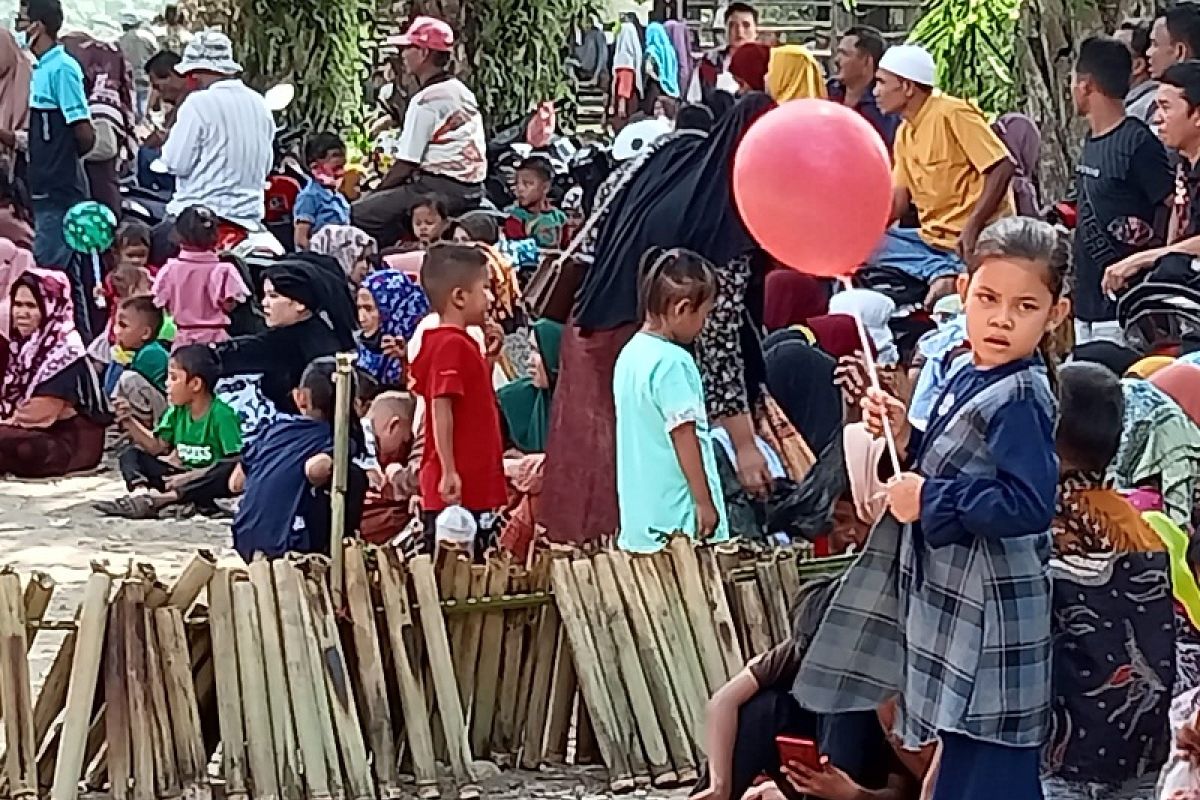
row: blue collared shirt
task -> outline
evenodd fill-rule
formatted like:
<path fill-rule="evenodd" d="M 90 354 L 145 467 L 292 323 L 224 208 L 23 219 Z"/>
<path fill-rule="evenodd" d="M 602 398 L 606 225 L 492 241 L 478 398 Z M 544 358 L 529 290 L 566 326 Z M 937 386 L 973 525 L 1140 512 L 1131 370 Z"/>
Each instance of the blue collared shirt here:
<path fill-rule="evenodd" d="M 339 192 L 322 185 L 313 178 L 308 183 L 297 196 L 293 214 L 294 220 L 311 223 L 310 235 L 329 225 L 350 225 L 350 208 L 348 200 Z"/>
<path fill-rule="evenodd" d="M 90 119 L 81 66 L 61 45 L 56 45 L 41 56 L 32 70 L 30 93 L 29 160 L 28 183 L 34 200 L 53 200 L 65 207 L 86 198 L 87 186 L 76 138 L 71 126 Z"/>
<path fill-rule="evenodd" d="M 853 108 L 874 126 L 884 140 L 889 152 L 892 151 L 895 135 L 901 121 L 900 115 L 884 113 L 879 107 L 874 94 L 875 81 L 872 81 L 868 86 Z M 839 80 L 834 78 L 827 81 L 827 90 L 829 99 L 845 105 L 846 93 L 845 85 Z"/>

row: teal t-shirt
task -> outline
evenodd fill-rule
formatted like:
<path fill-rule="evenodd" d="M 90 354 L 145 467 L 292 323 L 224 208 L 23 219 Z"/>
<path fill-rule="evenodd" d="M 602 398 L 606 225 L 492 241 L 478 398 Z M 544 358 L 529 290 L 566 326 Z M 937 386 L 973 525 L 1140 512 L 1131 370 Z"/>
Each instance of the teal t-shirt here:
<path fill-rule="evenodd" d="M 209 466 L 224 458 L 239 454 L 242 449 L 241 425 L 236 412 L 225 402 L 214 398 L 209 410 L 198 419 L 193 419 L 188 406 L 171 406 L 161 419 L 155 431 L 156 436 L 174 447 L 182 465 L 189 469 L 197 469 Z"/>
<path fill-rule="evenodd" d="M 656 552 L 663 547 L 663 538 L 678 531 L 695 538 L 695 504 L 671 440 L 671 432 L 681 424 L 694 423 L 709 488 L 721 521 L 711 541 L 727 540 L 729 532 L 700 373 L 692 355 L 683 347 L 650 334 L 637 333 L 623 349 L 616 362 L 614 376 L 617 446 L 617 482 L 620 516 L 619 547 L 632 552 Z"/>
<path fill-rule="evenodd" d="M 129 366 L 131 370 L 143 376 L 154 386 L 165 392 L 169 358 L 169 352 L 162 342 L 156 340 L 145 345 L 136 352 Z"/>

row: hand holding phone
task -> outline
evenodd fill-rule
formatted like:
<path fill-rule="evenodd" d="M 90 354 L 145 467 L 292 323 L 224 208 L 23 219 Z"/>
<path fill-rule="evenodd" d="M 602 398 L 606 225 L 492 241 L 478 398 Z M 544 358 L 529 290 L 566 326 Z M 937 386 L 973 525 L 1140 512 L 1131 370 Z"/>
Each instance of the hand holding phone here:
<path fill-rule="evenodd" d="M 776 742 L 781 765 L 796 762 L 814 770 L 819 770 L 822 766 L 822 759 L 818 748 L 814 740 L 784 735 L 776 736 Z"/>

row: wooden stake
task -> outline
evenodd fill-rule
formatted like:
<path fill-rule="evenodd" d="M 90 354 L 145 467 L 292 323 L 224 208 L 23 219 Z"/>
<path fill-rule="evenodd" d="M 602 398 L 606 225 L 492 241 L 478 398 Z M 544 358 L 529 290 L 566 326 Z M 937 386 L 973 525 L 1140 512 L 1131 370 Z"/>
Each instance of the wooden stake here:
<path fill-rule="evenodd" d="M 502 612 L 504 623 L 503 627 L 501 672 L 497 686 L 500 690 L 489 749 L 494 763 L 503 768 L 511 766 L 511 755 L 515 749 L 515 720 L 524 642 L 524 630 L 527 617 L 526 609 L 510 609 Z M 518 594 L 524 591 L 523 582 L 527 582 L 527 574 L 523 567 L 510 567 L 507 593 Z"/>
<path fill-rule="evenodd" d="M 734 582 L 735 594 L 741 614 L 741 620 L 744 630 L 747 649 L 752 657 L 768 651 L 771 646 L 769 626 L 757 583 L 749 580 Z"/>
<path fill-rule="evenodd" d="M 779 580 L 779 573 L 772 557 L 758 559 L 755 563 L 755 571 L 766 613 L 772 645 L 779 644 L 790 636 L 790 628 L 785 595 Z"/>
<path fill-rule="evenodd" d="M 719 570 L 715 553 L 712 547 L 700 547 L 695 550 L 699 564 L 702 585 L 706 594 L 709 612 L 716 632 L 716 642 L 722 656 L 726 673 L 730 678 L 738 673 L 743 667 L 745 663 L 737 631 L 726 593 L 724 583 Z"/>
<path fill-rule="evenodd" d="M 599 603 L 615 643 L 624 690 L 627 694 L 635 725 L 633 744 L 637 747 L 639 738 L 645 753 L 652 779 L 657 786 L 672 785 L 679 779 L 673 768 L 645 674 L 639 658 L 638 648 L 628 621 L 617 580 L 608 556 L 601 552 L 592 558 Z M 620 684 L 614 684 L 615 691 L 621 691 Z"/>
<path fill-rule="evenodd" d="M 592 721 L 597 743 L 610 774 L 610 786 L 614 792 L 631 790 L 634 786 L 633 774 L 623 746 L 622 732 L 616 720 L 596 645 L 591 634 L 571 563 L 565 559 L 555 559 L 551 565 L 553 588 L 565 631 L 570 641 L 570 647 L 583 698 L 592 714 Z"/>
<path fill-rule="evenodd" d="M 800 588 L 801 582 L 797 562 L 797 554 L 794 549 L 789 548 L 779 552 L 776 559 L 776 564 L 779 574 L 779 581 L 784 593 L 785 607 L 790 611 Z"/>
<path fill-rule="evenodd" d="M 329 800 L 331 796 L 330 775 L 321 728 L 323 718 L 319 712 L 318 692 L 320 692 L 320 703 L 324 703 L 324 686 L 317 683 L 318 676 L 312 672 L 308 651 L 309 630 L 305 625 L 300 606 L 307 601 L 302 598 L 300 586 L 301 577 L 293 564 L 286 560 L 280 559 L 271 563 L 276 591 L 283 645 L 284 659 L 300 754 L 300 766 L 310 800 Z"/>
<path fill-rule="evenodd" d="M 125 606 L 123 615 L 125 658 L 125 688 L 128 705 L 129 734 L 131 747 L 132 800 L 156 800 L 154 742 L 154 729 L 148 693 L 148 677 L 145 658 L 147 650 L 145 623 L 145 586 L 140 580 L 125 581 L 117 597 L 117 602 Z"/>
<path fill-rule="evenodd" d="M 362 714 L 381 794 L 384 800 L 399 797 L 401 793 L 397 752 L 394 742 L 383 663 L 375 621 L 369 581 L 361 543 L 353 539 L 345 551 L 346 593 L 352 625 L 352 632 L 360 690 L 363 698 Z"/>
<path fill-rule="evenodd" d="M 150 732 L 154 748 L 155 780 L 156 795 L 161 800 L 179 797 L 181 791 L 178 768 L 176 763 L 172 727 L 160 657 L 161 652 L 154 621 L 154 610 L 143 609 L 143 629 L 145 633 L 145 653 L 146 697 L 149 708 Z"/>
<path fill-rule="evenodd" d="M 212 552 L 202 548 L 195 553 L 185 566 L 167 594 L 165 605 L 179 609 L 185 618 L 203 589 L 208 585 L 216 571 L 216 559 Z"/>
<path fill-rule="evenodd" d="M 375 797 L 374 786 L 345 658 L 338 634 L 331 597 L 323 575 L 319 572 L 305 581 L 316 641 L 320 649 L 325 683 L 346 781 L 349 800 L 371 800 Z"/>
<path fill-rule="evenodd" d="M 207 772 L 207 759 L 190 663 L 186 632 L 179 609 L 167 607 L 154 610 L 155 625 L 170 717 L 172 736 L 184 800 L 210 800 L 211 794 Z"/>
<path fill-rule="evenodd" d="M 412 581 L 417 600 L 427 653 L 431 665 L 438 706 L 443 726 L 452 769 L 459 784 L 466 784 L 472 780 L 470 770 L 472 755 L 453 669 L 443 615 L 441 611 L 429 556 L 421 554 L 410 561 Z M 478 789 L 473 786 L 460 788 L 460 797 L 479 797 Z"/>
<path fill-rule="evenodd" d="M 32 696 L 27 656 L 26 624 L 20 578 L 15 572 L 5 571 L 0 576 L 0 662 L 4 667 L 0 672 L 0 705 L 3 709 L 5 740 L 8 746 L 5 767 L 9 796 L 15 800 L 37 797 L 36 766 L 36 744 L 34 740 L 32 709 Z"/>
<path fill-rule="evenodd" d="M 126 589 L 122 586 L 117 593 L 117 600 L 112 603 L 109 609 L 108 635 L 105 647 L 104 666 L 105 670 L 104 689 L 106 712 L 103 716 L 104 726 L 99 729 L 101 742 L 107 743 L 107 762 L 110 790 L 113 800 L 127 800 L 130 796 L 132 771 L 131 760 L 129 706 L 126 681 L 126 651 L 125 640 L 127 629 L 125 618 L 128 612 L 128 605 L 120 600 Z M 94 726 L 89 732 L 83 765 L 87 767 L 86 753 L 95 752 L 90 741 L 98 728 Z"/>
<path fill-rule="evenodd" d="M 525 769 L 536 769 L 541 765 L 544 753 L 546 728 L 550 710 L 551 685 L 555 670 L 555 658 L 560 624 L 557 608 L 551 603 L 542 607 L 532 648 L 533 675 L 521 751 L 521 766 Z"/>
<path fill-rule="evenodd" d="M 237 639 L 235 632 L 234 607 L 232 589 L 232 572 L 226 568 L 215 572 L 209 583 L 209 615 L 222 747 L 222 773 L 225 783 L 225 795 L 232 800 L 245 800 L 248 790 L 246 766 L 246 744 L 240 685 Z"/>
<path fill-rule="evenodd" d="M 482 613 L 483 620 L 477 672 L 474 684 L 474 707 L 470 732 L 470 749 L 476 753 L 488 753 L 496 708 L 495 702 L 500 675 L 504 629 L 504 610 L 492 610 Z M 507 586 L 510 561 L 507 556 L 490 558 L 487 565 L 488 572 L 487 595 L 493 599 L 503 596 Z"/>
<path fill-rule="evenodd" d="M 343 605 L 344 579 L 344 549 L 347 481 L 349 466 L 350 413 L 353 391 L 352 368 L 355 358 L 353 353 L 336 353 L 336 370 L 334 375 L 335 397 L 333 471 L 331 491 L 331 553 L 332 557 L 331 592 L 335 608 L 341 609 Z"/>
<path fill-rule="evenodd" d="M 543 748 L 543 763 L 563 764 L 566 758 L 571 724 L 577 690 L 577 682 L 569 640 L 560 618 L 559 633 L 554 649 L 552 682 Z M 555 613 L 560 614 L 556 604 Z"/>
<path fill-rule="evenodd" d="M 657 570 L 666 601 L 665 606 L 678 637 L 680 661 L 676 663 L 678 668 L 686 669 L 691 687 L 695 693 L 695 705 L 700 718 L 696 731 L 698 747 L 703 740 L 702 721 L 708 700 L 711 695 L 701 662 L 696 637 L 692 630 L 672 561 L 668 554 L 660 553 L 650 558 Z"/>
<path fill-rule="evenodd" d="M 285 800 L 303 800 L 304 788 L 298 756 L 298 749 L 280 626 L 278 604 L 272 578 L 271 564 L 261 556 L 255 558 L 249 567 L 248 571 L 258 613 L 273 746 L 276 760 L 276 775 L 281 796 Z"/>
<path fill-rule="evenodd" d="M 42 621 L 48 608 L 55 586 L 55 582 L 46 572 L 36 571 L 31 574 L 25 589 L 23 599 L 24 617 L 26 621 L 26 639 L 27 651 L 32 648 L 33 643 L 39 629 L 37 624 Z"/>
<path fill-rule="evenodd" d="M 455 672 L 459 679 L 464 706 L 464 713 L 473 708 L 476 691 L 476 680 L 484 622 L 487 615 L 478 610 L 462 615 L 461 651 L 452 651 L 455 659 Z M 468 579 L 468 598 L 481 598 L 487 594 L 489 569 L 485 564 L 471 564 Z M 474 730 L 474 722 L 472 718 L 472 730 Z"/>
<path fill-rule="evenodd" d="M 674 572 L 698 650 L 703 673 L 710 696 L 720 689 L 731 676 L 726 674 L 725 666 L 717 641 L 717 635 L 704 590 L 694 545 L 688 537 L 674 536 L 667 547 L 674 566 Z"/>
<path fill-rule="evenodd" d="M 407 593 L 406 572 L 402 564 L 400 554 L 394 547 L 380 549 L 378 560 L 381 584 L 381 593 L 387 620 L 387 628 L 402 706 L 406 736 L 409 744 L 418 791 L 422 798 L 438 797 L 437 773 L 433 749 L 433 740 L 423 694 L 414 672 L 405 635 L 412 632 L 413 622 Z"/>
<path fill-rule="evenodd" d="M 277 800 L 280 796 L 277 761 L 272 734 L 273 723 L 267 687 L 261 637 L 261 622 L 256 601 L 254 588 L 249 582 L 240 580 L 232 584 L 233 608 L 242 704 L 242 713 L 245 726 L 250 782 L 255 800 Z"/>

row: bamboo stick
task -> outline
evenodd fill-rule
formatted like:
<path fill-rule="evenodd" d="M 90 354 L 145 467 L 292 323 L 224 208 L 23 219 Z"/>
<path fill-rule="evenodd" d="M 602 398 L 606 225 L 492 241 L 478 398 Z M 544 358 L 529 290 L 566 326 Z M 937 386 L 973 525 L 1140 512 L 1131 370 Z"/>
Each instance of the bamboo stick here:
<path fill-rule="evenodd" d="M 127 696 L 125 638 L 127 634 L 125 620 L 128 610 L 127 603 L 117 602 L 126 591 L 123 585 L 118 589 L 117 598 L 110 606 L 108 630 L 104 660 L 104 693 L 106 712 L 103 716 L 104 726 L 99 729 L 101 741 L 107 744 L 107 763 L 111 797 L 115 800 L 127 800 L 130 796 L 132 771 L 131 762 L 129 704 Z M 91 740 L 98 727 L 94 726 L 88 733 L 88 745 L 85 749 L 84 766 L 88 764 L 86 753 L 94 752 Z M 89 785 L 94 785 L 89 777 Z"/>
<path fill-rule="evenodd" d="M 555 559 L 551 566 L 554 592 L 565 631 L 570 641 L 570 647 L 583 698 L 593 714 L 593 729 L 598 747 L 609 770 L 611 787 L 614 792 L 632 789 L 634 784 L 632 771 L 623 746 L 622 733 L 616 721 L 595 643 L 592 637 L 577 586 L 571 563 L 565 559 Z"/>
<path fill-rule="evenodd" d="M 321 652 L 325 684 L 346 781 L 347 797 L 351 800 L 373 800 L 375 792 L 365 744 L 354 699 L 350 676 L 338 634 L 331 597 L 322 568 L 303 583 L 307 591 L 316 640 Z"/>
<path fill-rule="evenodd" d="M 571 564 L 575 579 L 575 587 L 597 651 L 605 688 L 609 697 L 614 720 L 636 784 L 647 782 L 650 774 L 646 756 L 636 728 L 630 688 L 622 682 L 622 665 L 618 651 L 620 645 L 612 630 L 612 621 L 599 596 L 595 571 L 593 567 L 594 557 L 575 560 Z M 593 707 L 588 708 L 593 719 L 601 713 Z M 665 761 L 665 744 L 659 766 Z M 657 743 L 661 744 L 661 732 Z"/>
<path fill-rule="evenodd" d="M 154 745 L 154 729 L 147 685 L 145 611 L 145 585 L 139 580 L 125 581 L 117 597 L 117 602 L 126 606 L 123 615 L 125 658 L 125 688 L 128 707 L 133 800 L 154 800 L 156 796 Z"/>
<path fill-rule="evenodd" d="M 4 712 L 4 732 L 8 750 L 4 767 L 10 797 L 16 800 L 37 797 L 36 766 L 36 743 L 34 739 L 32 708 L 32 696 L 27 656 L 26 624 L 20 578 L 15 572 L 5 571 L 0 576 L 0 664 L 5 665 L 0 671 L 0 705 Z"/>
<path fill-rule="evenodd" d="M 273 723 L 267 687 L 261 637 L 261 622 L 256 601 L 254 588 L 249 582 L 239 580 L 232 584 L 233 609 L 243 716 L 245 726 L 250 782 L 255 800 L 278 800 L 280 792 L 276 754 L 272 735 Z"/>
<path fill-rule="evenodd" d="M 500 675 L 504 626 L 504 610 L 491 610 L 483 614 L 478 664 L 474 686 L 474 712 L 471 720 L 470 745 L 472 753 L 488 753 L 496 709 L 496 697 Z M 488 570 L 487 595 L 493 598 L 502 596 L 506 591 L 510 561 L 507 556 L 489 558 L 487 566 Z"/>
<path fill-rule="evenodd" d="M 797 554 L 794 549 L 789 548 L 779 552 L 776 559 L 776 566 L 778 570 L 780 585 L 784 593 L 785 605 L 789 612 L 789 617 L 795 599 L 799 592 L 801 582 L 797 562 Z"/>
<path fill-rule="evenodd" d="M 665 598 L 665 606 L 678 637 L 679 654 L 680 658 L 676 668 L 687 669 L 690 685 L 696 693 L 694 702 L 699 719 L 696 730 L 696 735 L 701 738 L 704 710 L 711 695 L 704 672 L 695 635 L 684 606 L 684 601 L 671 558 L 665 553 L 660 553 L 651 558 L 658 573 Z"/>
<path fill-rule="evenodd" d="M 634 555 L 629 558 L 658 646 L 669 669 L 671 686 L 679 708 L 683 714 L 683 721 L 694 753 L 700 752 L 702 743 L 703 717 L 706 699 L 699 670 L 688 667 L 673 616 L 666 606 L 667 602 L 659 575 L 654 563 L 656 556 Z"/>
<path fill-rule="evenodd" d="M 759 559 L 755 564 L 756 577 L 764 604 L 772 646 L 786 640 L 790 633 L 785 595 L 779 580 L 779 573 L 773 559 Z"/>
<path fill-rule="evenodd" d="M 317 676 L 312 671 L 307 642 L 309 635 L 301 610 L 302 602 L 299 573 L 289 561 L 281 559 L 271 563 L 276 591 L 283 644 L 284 660 L 300 755 L 300 766 L 310 800 L 327 800 L 331 797 L 330 774 L 321 729 L 322 719 L 318 709 L 318 690 L 323 695 L 324 687 L 317 684 Z"/>
<path fill-rule="evenodd" d="M 499 694 L 490 743 L 491 760 L 502 768 L 511 766 L 511 755 L 515 748 L 515 723 L 524 641 L 524 629 L 528 613 L 523 609 L 510 609 L 503 612 L 504 624 L 503 628 L 501 669 L 498 684 Z M 521 594 L 524 590 L 522 583 L 527 580 L 526 571 L 521 567 L 511 567 L 509 571 L 508 594 Z"/>
<path fill-rule="evenodd" d="M 464 706 L 464 710 L 472 709 L 474 705 L 477 672 L 484 622 L 487 615 L 478 610 L 460 616 L 463 620 L 461 638 L 462 645 L 461 652 L 454 652 L 455 664 L 455 672 L 459 679 Z M 489 570 L 485 564 L 471 564 L 468 579 L 468 598 L 480 598 L 486 596 Z"/>
<path fill-rule="evenodd" d="M 345 564 L 346 596 L 349 608 L 360 689 L 363 698 L 362 709 L 365 729 L 372 753 L 381 796 L 386 800 L 401 796 L 399 766 L 396 756 L 383 662 L 375 621 L 369 582 L 362 545 L 353 540 L 345 551 Z"/>
<path fill-rule="evenodd" d="M 169 590 L 164 605 L 179 609 L 185 619 L 203 589 L 208 586 L 216 570 L 216 559 L 212 552 L 206 549 L 199 549 L 189 560 Z"/>
<path fill-rule="evenodd" d="M 466 682 L 460 678 L 466 674 L 465 658 L 468 658 L 467 648 L 468 642 L 466 637 L 469 620 L 479 614 L 463 614 L 450 615 L 447 622 L 452 657 L 454 658 L 455 674 L 460 677 L 459 681 L 460 697 L 464 710 L 471 709 L 471 696 Z M 464 605 L 470 595 L 472 579 L 472 565 L 468 555 L 464 552 L 456 558 L 456 564 L 452 574 L 452 581 L 449 587 L 449 597 L 458 605 Z M 471 658 L 470 669 L 473 674 L 477 652 Z"/>
<path fill-rule="evenodd" d="M 617 586 L 623 598 L 636 642 L 636 650 L 640 659 L 658 722 L 661 726 L 665 742 L 676 770 L 676 777 L 680 783 L 690 783 L 696 780 L 696 764 L 689 734 L 684 721 L 684 714 L 671 684 L 671 669 L 665 660 L 635 577 L 628 553 L 613 550 L 607 558 Z"/>
<path fill-rule="evenodd" d="M 674 571 L 697 647 L 704 676 L 710 697 L 732 676 L 726 674 L 725 666 L 717 641 L 717 633 L 702 584 L 700 570 L 693 543 L 687 537 L 674 536 L 667 548 L 674 565 Z"/>
<path fill-rule="evenodd" d="M 595 730 L 591 720 L 592 716 L 587 703 L 581 690 L 578 699 L 575 721 L 575 750 L 573 764 L 578 765 L 590 765 L 599 763 L 602 759 Z"/>
<path fill-rule="evenodd" d="M 269 708 L 269 717 L 276 764 L 276 776 L 281 797 L 285 800 L 303 800 L 304 791 L 300 765 L 297 760 L 298 748 L 280 628 L 279 611 L 270 563 L 265 558 L 256 557 L 249 566 L 248 573 L 257 609 Z"/>
<path fill-rule="evenodd" d="M 161 661 L 161 652 L 154 620 L 154 610 L 143 609 L 143 629 L 145 633 L 145 651 L 146 697 L 149 709 L 149 720 L 154 759 L 155 791 L 160 800 L 179 797 L 181 793 L 178 768 L 176 762 L 172 728 Z"/>
<path fill-rule="evenodd" d="M 646 676 L 639 659 L 638 648 L 626 614 L 616 576 L 608 556 L 602 552 L 592 558 L 599 602 L 615 643 L 621 676 L 635 723 L 633 743 L 636 747 L 638 738 L 645 753 L 651 777 L 656 786 L 672 785 L 678 780 L 669 755 L 662 728 L 658 719 Z M 617 691 L 621 691 L 619 684 L 614 684 Z"/>
<path fill-rule="evenodd" d="M 769 626 L 757 583 L 753 581 L 737 581 L 734 586 L 745 634 L 747 649 L 751 656 L 759 655 L 770 649 L 771 645 Z"/>
<path fill-rule="evenodd" d="M 344 548 L 347 482 L 349 463 L 350 415 L 353 391 L 352 366 L 356 356 L 352 353 L 340 352 L 335 355 L 336 365 L 334 377 L 335 399 L 333 470 L 331 490 L 331 540 L 332 570 L 330 578 L 334 608 L 343 608 L 344 578 Z"/>
<path fill-rule="evenodd" d="M 724 583 L 720 574 L 715 553 L 712 547 L 701 547 L 696 550 L 701 576 L 701 582 L 706 594 L 709 613 L 712 619 L 716 635 L 716 641 L 724 663 L 726 674 L 731 678 L 743 668 L 745 662 L 739 640 L 737 630 L 729 604 Z"/>
<path fill-rule="evenodd" d="M 549 705 L 543 742 L 543 763 L 561 764 L 566 760 L 571 723 L 577 691 L 577 681 L 568 636 L 559 616 L 559 634 L 554 647 L 553 666 Z M 555 613 L 560 614 L 556 605 Z"/>
<path fill-rule="evenodd" d="M 209 583 L 210 626 L 222 748 L 222 773 L 225 783 L 225 795 L 232 800 L 245 800 L 248 794 L 245 728 L 239 676 L 238 644 L 235 631 L 234 608 L 232 589 L 232 572 L 226 568 L 214 573 Z"/>
<path fill-rule="evenodd" d="M 171 735 L 184 800 L 209 800 L 211 793 L 207 773 L 207 764 L 200 718 L 187 645 L 187 635 L 179 609 L 165 607 L 153 611 L 161 665 L 170 717 Z"/>
<path fill-rule="evenodd" d="M 23 595 L 24 618 L 26 622 L 26 640 L 27 652 L 32 648 L 36 635 L 40 629 L 39 625 L 42 621 L 48 609 L 55 586 L 55 581 L 45 572 L 35 571 L 30 576 Z"/>
<path fill-rule="evenodd" d="M 423 798 L 438 797 L 437 773 L 433 749 L 433 739 L 428 716 L 425 712 L 425 699 L 413 669 L 405 634 L 413 630 L 413 621 L 407 593 L 406 572 L 401 562 L 401 555 L 394 547 L 380 549 L 378 561 L 381 585 L 381 596 L 385 609 L 391 652 L 401 699 L 405 728 L 419 795 Z"/>
<path fill-rule="evenodd" d="M 477 787 L 467 785 L 472 779 L 470 771 L 472 756 L 459 695 L 455 681 L 444 621 L 438 600 L 430 559 L 426 554 L 414 558 L 410 563 L 412 581 L 417 600 L 428 655 L 432 669 L 435 690 L 452 769 L 461 786 L 460 797 L 479 797 Z"/>
<path fill-rule="evenodd" d="M 34 739 L 40 750 L 41 744 L 45 742 L 52 727 L 67 703 L 69 686 L 74 670 L 73 664 L 77 647 L 78 631 L 72 631 L 64 637 L 48 670 L 45 675 L 33 709 Z M 61 741 L 61 731 L 51 738 Z M 52 743 L 56 751 L 61 748 L 61 744 Z M 90 721 L 90 705 L 87 719 Z M 79 757 L 82 765 L 83 753 Z M 87 733 L 85 728 L 84 735 L 85 741 Z M 103 649 L 103 640 L 99 645 Z"/>
<path fill-rule="evenodd" d="M 545 745 L 545 737 L 550 708 L 551 686 L 555 670 L 555 656 L 558 642 L 559 616 L 556 607 L 551 603 L 540 609 L 536 635 L 533 640 L 530 657 L 533 667 L 533 673 L 526 718 L 524 722 L 520 764 L 524 769 L 537 769 L 542 763 Z"/>

